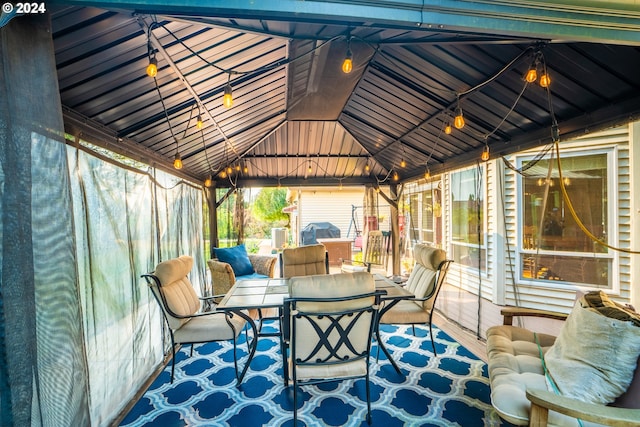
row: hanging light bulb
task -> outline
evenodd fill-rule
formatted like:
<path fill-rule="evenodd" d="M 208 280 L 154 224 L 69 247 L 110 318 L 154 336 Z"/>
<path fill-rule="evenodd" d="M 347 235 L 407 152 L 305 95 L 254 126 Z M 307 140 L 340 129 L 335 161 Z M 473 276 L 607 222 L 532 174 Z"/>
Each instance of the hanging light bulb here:
<path fill-rule="evenodd" d="M 550 85 L 551 81 L 550 76 L 546 73 L 545 73 L 540 76 L 540 79 L 539 83 L 541 87 L 546 88 Z"/>
<path fill-rule="evenodd" d="M 458 106 L 455 110 L 454 115 L 454 125 L 457 129 L 461 129 L 465 126 L 465 122 L 462 109 Z"/>
<path fill-rule="evenodd" d="M 365 167 L 364 169 L 366 173 L 369 173 L 371 168 L 369 162 L 367 161 L 366 165 L 365 163 Z"/>
<path fill-rule="evenodd" d="M 200 114 L 199 113 L 196 119 L 196 125 L 197 129 L 202 129 L 203 127 L 203 122 L 202 118 Z"/>
<path fill-rule="evenodd" d="M 425 179 L 429 179 L 431 176 L 430 169 L 427 167 L 424 175 Z"/>
<path fill-rule="evenodd" d="M 399 175 L 395 170 L 394 173 L 392 177 L 393 181 L 398 181 L 399 179 Z"/>
<path fill-rule="evenodd" d="M 485 146 L 481 155 L 481 160 L 486 162 L 487 161 L 488 161 L 490 157 L 488 144 L 487 146 L 485 143 Z"/>
<path fill-rule="evenodd" d="M 204 183 L 205 187 L 211 187 L 212 185 L 212 176 L 210 175 L 205 179 Z"/>
<path fill-rule="evenodd" d="M 249 169 L 248 168 L 247 164 L 245 162 L 243 165 L 243 173 L 247 174 Z"/>
<path fill-rule="evenodd" d="M 406 161 L 403 159 L 401 159 L 400 163 L 400 167 L 405 168 L 406 166 Z"/>
<path fill-rule="evenodd" d="M 157 60 L 154 53 L 154 55 L 149 59 L 149 63 L 146 69 L 146 73 L 148 76 L 153 78 L 157 76 L 158 69 L 157 66 Z"/>
<path fill-rule="evenodd" d="M 347 51 L 345 58 L 342 64 L 342 70 L 345 74 L 349 74 L 352 70 L 353 68 L 352 53 L 350 49 L 350 47 Z"/>
<path fill-rule="evenodd" d="M 227 177 L 227 174 L 226 170 L 223 169 L 220 173 L 220 177 L 224 179 L 225 178 Z"/>
<path fill-rule="evenodd" d="M 226 169 L 227 175 L 231 175 L 233 173 L 233 169 L 229 164 Z"/>
<path fill-rule="evenodd" d="M 183 165 L 182 159 L 180 154 L 177 150 L 176 153 L 174 157 L 174 161 L 173 164 L 174 168 L 178 170 L 182 169 Z"/>
<path fill-rule="evenodd" d="M 230 78 L 231 74 L 229 74 L 229 78 L 227 83 L 224 89 L 223 103 L 224 107 L 229 108 L 231 108 L 233 104 L 233 100 L 232 89 L 230 82 Z"/>
<path fill-rule="evenodd" d="M 343 73 L 348 74 L 352 71 L 353 67 L 353 63 L 352 58 L 353 57 L 352 52 L 350 47 L 351 45 L 351 37 L 352 36 L 348 35 L 347 40 L 347 50 L 345 58 L 342 64 L 342 69 Z"/>
<path fill-rule="evenodd" d="M 444 130 L 445 134 L 450 135 L 452 132 L 452 127 L 450 123 L 448 121 L 445 125 Z"/>
<path fill-rule="evenodd" d="M 308 163 L 308 170 L 307 168 L 308 173 L 311 173 L 312 171 L 312 166 L 310 160 Z"/>
<path fill-rule="evenodd" d="M 240 172 L 241 168 L 241 166 L 239 162 L 237 165 L 236 163 L 235 170 L 238 172 Z"/>
<path fill-rule="evenodd" d="M 537 68 L 534 64 L 527 72 L 525 75 L 525 79 L 528 83 L 532 83 L 536 81 L 537 77 Z"/>

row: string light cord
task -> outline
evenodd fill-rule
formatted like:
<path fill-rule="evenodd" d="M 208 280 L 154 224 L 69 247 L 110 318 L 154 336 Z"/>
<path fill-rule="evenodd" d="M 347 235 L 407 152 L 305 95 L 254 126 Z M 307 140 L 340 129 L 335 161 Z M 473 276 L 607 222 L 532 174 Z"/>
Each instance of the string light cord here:
<path fill-rule="evenodd" d="M 182 136 L 183 141 L 186 137 L 188 129 L 189 131 L 189 126 L 193 117 L 193 113 L 195 105 L 195 104 L 191 107 L 189 118 L 187 122 L 187 126 L 186 126 Z"/>
<path fill-rule="evenodd" d="M 255 69 L 244 71 L 223 68 L 211 62 L 204 58 L 197 52 L 187 45 L 169 29 L 163 24 L 156 23 L 158 27 L 162 27 L 170 35 L 182 46 L 195 56 L 210 66 L 222 72 L 232 75 L 252 75 L 272 70 L 281 66 L 289 64 L 299 60 L 321 48 L 332 41 L 342 38 L 342 35 L 335 36 L 324 41 L 309 51 L 292 58 L 286 59 L 282 61 L 277 61 Z"/>
<path fill-rule="evenodd" d="M 159 87 L 158 82 L 156 77 L 153 77 L 154 83 L 155 83 L 155 87 L 158 93 L 161 103 L 165 116 L 170 132 L 172 137 L 176 143 L 177 146 L 178 142 L 178 141 L 171 126 L 166 106 Z"/>
<path fill-rule="evenodd" d="M 550 150 L 554 147 L 552 143 L 547 145 L 540 151 L 536 155 L 533 159 L 520 168 L 518 168 L 509 161 L 506 157 L 502 156 L 501 158 L 504 164 L 511 170 L 520 175 L 528 177 L 532 175 L 526 174 L 526 170 L 527 171 L 538 163 L 547 156 Z"/>
<path fill-rule="evenodd" d="M 211 175 L 213 175 L 213 169 L 208 155 L 204 134 L 204 130 L 200 128 L 200 132 L 204 151 L 205 155 L 205 159 Z"/>
<path fill-rule="evenodd" d="M 506 120 L 514 110 L 517 105 L 521 99 L 525 91 L 529 85 L 529 83 L 525 81 L 523 86 L 520 92 L 509 110 L 494 129 L 490 132 L 484 135 L 485 142 L 491 136 L 497 132 Z"/>
<path fill-rule="evenodd" d="M 541 48 L 538 46 L 529 46 L 508 63 L 499 70 L 498 72 L 488 79 L 471 88 L 461 92 L 456 93 L 457 96 L 461 97 L 469 94 L 476 91 L 490 83 L 494 81 L 508 70 L 525 55 L 529 53 L 532 50 L 538 50 Z"/>
<path fill-rule="evenodd" d="M 303 157 L 303 161 L 298 163 L 296 167 L 290 170 L 286 175 L 280 176 L 273 178 L 280 183 L 284 179 L 288 178 L 296 174 L 302 167 L 306 167 L 310 164 L 314 164 L 318 170 L 322 171 L 326 175 L 330 175 L 328 171 L 315 159 L 309 158 L 309 159 Z M 252 168 L 268 176 L 268 171 L 264 170 L 257 165 L 253 163 L 250 159 L 245 159 L 251 164 Z M 330 177 L 339 183 L 346 179 L 346 178 L 355 176 L 355 168 L 351 175 L 345 175 L 341 177 Z"/>
<path fill-rule="evenodd" d="M 555 140 L 555 148 L 558 171 L 558 175 L 560 184 L 560 188 L 568 209 L 572 217 L 578 226 L 592 241 L 612 250 L 629 254 L 640 254 L 640 251 L 636 251 L 624 248 L 616 247 L 605 242 L 596 236 L 589 230 L 587 228 L 578 216 L 575 210 L 564 185 L 560 155 L 559 142 Z"/>
<path fill-rule="evenodd" d="M 443 121 L 442 123 L 438 133 L 436 137 L 436 140 L 431 148 L 430 152 L 427 159 L 425 163 L 425 167 L 429 170 L 429 163 L 432 158 L 434 152 L 440 141 L 443 130 L 445 124 Z"/>
<path fill-rule="evenodd" d="M 393 166 L 388 172 L 384 178 L 380 180 L 377 176 L 375 177 L 378 185 L 382 184 L 390 179 L 391 174 L 395 171 L 395 168 Z"/>

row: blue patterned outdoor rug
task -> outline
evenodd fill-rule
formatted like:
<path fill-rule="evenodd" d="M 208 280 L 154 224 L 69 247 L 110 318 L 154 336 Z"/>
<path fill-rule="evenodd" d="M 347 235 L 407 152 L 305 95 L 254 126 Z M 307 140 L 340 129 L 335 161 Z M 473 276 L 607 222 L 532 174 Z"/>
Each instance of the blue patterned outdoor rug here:
<path fill-rule="evenodd" d="M 170 384 L 170 364 L 159 376 L 122 422 L 121 426 L 156 426 L 161 427 L 194 426 L 229 426 L 234 427 L 293 426 L 291 387 L 285 389 L 282 374 L 282 362 L 277 338 L 261 337 L 258 342 L 258 350 L 240 388 L 236 387 L 233 363 L 233 348 L 230 342 L 195 345 L 193 357 L 189 357 L 189 346 L 184 346 L 177 356 L 174 384 Z M 374 361 L 378 345 L 373 346 L 371 368 L 372 426 L 459 426 L 464 427 L 505 426 L 490 405 L 490 391 L 486 364 L 446 334 L 434 327 L 437 357 L 433 356 L 428 328 L 416 326 L 416 336 L 412 336 L 411 327 L 382 325 L 382 338 L 404 374 L 399 376 L 381 351 L 379 362 Z M 359 379 L 304 386 L 299 394 L 298 426 L 366 426 L 366 401 L 364 379 Z M 240 360 L 240 367 L 244 366 L 246 357 Z M 246 345 L 241 345 L 241 349 L 246 353 Z"/>

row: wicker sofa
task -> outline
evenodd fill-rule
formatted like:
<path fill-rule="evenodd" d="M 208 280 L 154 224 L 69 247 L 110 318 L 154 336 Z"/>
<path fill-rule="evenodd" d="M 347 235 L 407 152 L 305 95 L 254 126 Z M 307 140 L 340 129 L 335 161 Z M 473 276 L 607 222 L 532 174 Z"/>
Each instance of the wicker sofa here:
<path fill-rule="evenodd" d="M 499 415 L 505 420 L 515 425 L 546 426 L 640 426 L 640 355 L 640 324 L 637 316 L 633 328 L 627 328 L 632 335 L 631 339 L 619 337 L 615 334 L 608 333 L 604 339 L 599 339 L 598 331 L 593 332 L 574 314 L 583 300 L 579 300 L 572 312 L 573 322 L 566 315 L 553 312 L 509 307 L 502 310 L 504 324 L 487 329 L 487 351 L 492 403 Z M 513 318 L 518 316 L 534 316 L 558 319 L 568 319 L 557 337 L 539 333 L 513 325 Z M 616 381 L 623 392 L 614 401 L 605 403 L 590 401 L 579 394 L 599 394 L 600 382 L 605 383 L 605 387 L 614 386 Z M 583 349 L 588 353 L 601 351 L 607 361 L 589 365 L 589 356 L 582 355 Z M 567 360 L 560 359 L 560 372 L 551 372 L 549 366 L 557 353 Z M 600 376 L 602 380 L 584 373 L 583 361 Z M 570 382 L 562 382 L 567 375 L 587 382 L 578 386 Z M 615 379 L 616 363 L 624 381 Z M 603 323 L 618 322 L 603 314 Z M 573 342 L 570 346 L 565 345 L 563 354 L 560 340 Z M 570 334 L 579 336 L 579 344 L 571 340 Z M 618 361 L 620 354 L 626 357 L 624 364 Z M 595 311 L 591 307 L 581 309 Z M 607 341 L 602 346 L 599 341 Z"/>
<path fill-rule="evenodd" d="M 248 254 L 239 249 L 239 255 L 228 262 L 221 260 L 229 258 L 225 257 L 209 259 L 207 263 L 211 273 L 214 295 L 223 295 L 239 280 L 274 277 L 275 268 L 277 257 L 268 255 Z M 237 248 L 245 249 L 241 245 L 231 250 L 237 250 Z M 218 249 L 215 254 L 223 255 Z M 239 257 L 239 262 L 234 262 Z"/>

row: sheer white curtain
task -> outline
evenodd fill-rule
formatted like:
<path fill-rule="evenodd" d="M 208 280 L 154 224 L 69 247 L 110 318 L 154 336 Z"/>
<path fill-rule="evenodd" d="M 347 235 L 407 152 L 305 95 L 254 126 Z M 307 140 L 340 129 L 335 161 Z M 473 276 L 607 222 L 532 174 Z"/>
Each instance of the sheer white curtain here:
<path fill-rule="evenodd" d="M 102 425 L 111 420 L 145 380 L 161 360 L 169 342 L 163 339 L 160 314 L 157 305 L 144 281 L 140 279 L 141 274 L 152 271 L 159 261 L 185 254 L 192 255 L 197 262 L 192 273 L 193 285 L 203 286 L 205 276 L 202 237 L 202 192 L 199 188 L 160 172 L 147 173 L 106 161 L 82 150 L 69 147 L 69 171 L 74 178 L 71 182 L 79 283 L 90 393 L 89 400 L 92 425 Z"/>
<path fill-rule="evenodd" d="M 159 311 L 140 275 L 153 270 L 158 261 L 184 254 L 192 255 L 197 262 L 190 280 L 203 291 L 205 282 L 202 228 L 202 188 L 150 169 L 141 170 L 132 167 L 133 162 L 117 163 L 104 156 L 66 145 L 51 36 L 50 17 L 45 14 L 17 17 L 0 28 L 0 220 L 0 426 L 106 426 L 118 413 L 162 359 L 168 343 L 163 334 Z"/>

